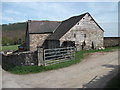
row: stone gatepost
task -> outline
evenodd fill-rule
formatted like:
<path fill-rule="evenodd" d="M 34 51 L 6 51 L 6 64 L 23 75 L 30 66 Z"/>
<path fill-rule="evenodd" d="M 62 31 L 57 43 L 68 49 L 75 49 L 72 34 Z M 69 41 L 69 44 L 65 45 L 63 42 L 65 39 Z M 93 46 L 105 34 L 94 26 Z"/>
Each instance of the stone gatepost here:
<path fill-rule="evenodd" d="M 44 65 L 43 52 L 43 48 L 41 47 L 37 47 L 38 59 L 38 66 L 40 66 Z"/>
<path fill-rule="evenodd" d="M 82 49 L 82 48 L 81 44 L 75 44 L 76 50 L 77 51 L 81 51 Z"/>

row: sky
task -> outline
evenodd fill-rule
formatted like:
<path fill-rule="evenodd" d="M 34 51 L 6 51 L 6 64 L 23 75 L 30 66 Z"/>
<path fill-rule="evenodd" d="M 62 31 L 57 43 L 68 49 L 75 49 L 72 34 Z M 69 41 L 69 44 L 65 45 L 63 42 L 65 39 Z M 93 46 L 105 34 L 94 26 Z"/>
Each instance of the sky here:
<path fill-rule="evenodd" d="M 6 24 L 20 22 L 24 22 L 28 20 L 44 20 L 57 21 L 61 21 L 70 18 L 72 16 L 74 16 L 79 15 L 84 13 L 89 12 L 100 26 L 104 29 L 105 33 L 104 36 L 109 37 L 117 37 L 118 35 L 118 2 L 2 2 L 2 24 Z"/>

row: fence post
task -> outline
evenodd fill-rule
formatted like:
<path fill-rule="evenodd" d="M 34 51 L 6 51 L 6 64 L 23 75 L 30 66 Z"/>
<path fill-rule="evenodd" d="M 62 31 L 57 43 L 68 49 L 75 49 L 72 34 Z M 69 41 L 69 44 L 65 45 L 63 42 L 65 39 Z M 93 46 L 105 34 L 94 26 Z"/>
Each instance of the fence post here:
<path fill-rule="evenodd" d="M 40 66 L 44 65 L 44 62 L 43 59 L 44 61 L 43 56 L 43 48 L 39 47 L 37 47 L 38 55 L 38 66 Z"/>

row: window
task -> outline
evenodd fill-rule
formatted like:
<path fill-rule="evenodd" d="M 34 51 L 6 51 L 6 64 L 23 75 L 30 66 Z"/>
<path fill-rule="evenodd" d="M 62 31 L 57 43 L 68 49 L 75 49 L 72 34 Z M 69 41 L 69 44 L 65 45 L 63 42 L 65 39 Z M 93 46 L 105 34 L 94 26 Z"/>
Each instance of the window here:
<path fill-rule="evenodd" d="M 84 38 L 86 38 L 86 34 L 84 34 Z"/>
<path fill-rule="evenodd" d="M 74 34 L 74 38 L 76 38 L 76 34 Z"/>

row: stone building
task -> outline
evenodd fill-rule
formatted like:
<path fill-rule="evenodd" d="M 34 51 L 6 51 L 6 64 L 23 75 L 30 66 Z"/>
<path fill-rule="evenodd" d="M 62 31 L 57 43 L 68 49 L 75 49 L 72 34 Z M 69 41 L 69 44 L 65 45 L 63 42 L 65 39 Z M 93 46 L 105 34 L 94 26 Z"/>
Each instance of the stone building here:
<path fill-rule="evenodd" d="M 62 47 L 75 46 L 78 51 L 84 49 L 97 49 L 103 47 L 103 37 L 104 31 L 96 22 L 89 13 L 85 13 L 83 14 L 78 16 L 74 16 L 70 18 L 63 21 L 28 21 L 27 29 L 26 34 L 26 46 L 27 50 L 33 50 L 31 51 L 37 50 L 37 46 L 39 46 L 45 48 L 53 48 Z"/>

